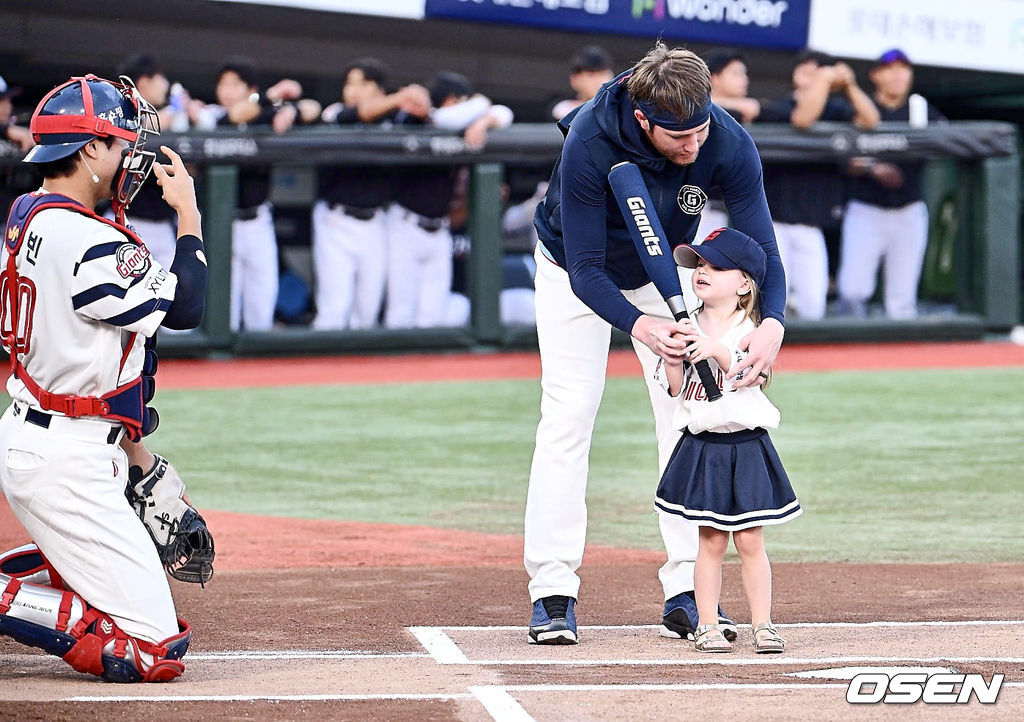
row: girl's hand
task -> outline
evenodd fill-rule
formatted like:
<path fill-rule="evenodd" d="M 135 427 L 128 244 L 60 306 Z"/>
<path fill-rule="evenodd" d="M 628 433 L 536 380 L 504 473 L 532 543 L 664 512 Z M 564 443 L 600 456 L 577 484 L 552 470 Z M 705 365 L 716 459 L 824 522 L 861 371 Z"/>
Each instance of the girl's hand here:
<path fill-rule="evenodd" d="M 723 354 L 728 355 L 728 349 L 721 344 L 705 336 L 695 335 L 684 336 L 684 340 L 688 343 L 686 351 L 686 360 L 694 364 Z"/>
<path fill-rule="evenodd" d="M 682 331 L 683 335 L 690 336 L 700 336 L 701 332 L 693 320 L 689 318 L 685 318 L 677 322 L 678 325 Z"/>

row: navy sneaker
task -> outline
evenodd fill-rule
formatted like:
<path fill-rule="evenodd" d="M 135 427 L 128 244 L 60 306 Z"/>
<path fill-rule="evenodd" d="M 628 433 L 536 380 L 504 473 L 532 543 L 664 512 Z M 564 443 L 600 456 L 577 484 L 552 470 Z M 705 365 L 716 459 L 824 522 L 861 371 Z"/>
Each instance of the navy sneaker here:
<path fill-rule="evenodd" d="M 689 591 L 678 594 L 666 601 L 663 615 L 662 626 L 659 632 L 662 636 L 670 638 L 694 640 L 694 629 L 698 626 L 698 613 L 693 591 Z M 718 621 L 721 631 L 728 641 L 735 641 L 737 637 L 737 628 L 734 622 L 726 616 L 723 610 L 719 606 L 718 611 Z"/>
<path fill-rule="evenodd" d="M 528 641 L 532 644 L 576 644 L 578 640 L 574 607 L 576 599 L 566 596 L 549 596 L 536 601 L 533 607 L 533 614 L 530 625 Z"/>

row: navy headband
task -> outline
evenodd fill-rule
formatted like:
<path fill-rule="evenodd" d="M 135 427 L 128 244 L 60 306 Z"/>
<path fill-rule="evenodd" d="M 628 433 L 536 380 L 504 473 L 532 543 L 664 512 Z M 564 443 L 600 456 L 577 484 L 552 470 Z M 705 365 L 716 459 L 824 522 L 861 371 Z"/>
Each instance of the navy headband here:
<path fill-rule="evenodd" d="M 653 102 L 635 100 L 638 108 L 651 123 L 670 131 L 685 131 L 700 127 L 707 122 L 711 113 L 712 103 L 709 97 L 705 103 L 686 119 L 680 119 L 667 113 L 662 112 Z"/>

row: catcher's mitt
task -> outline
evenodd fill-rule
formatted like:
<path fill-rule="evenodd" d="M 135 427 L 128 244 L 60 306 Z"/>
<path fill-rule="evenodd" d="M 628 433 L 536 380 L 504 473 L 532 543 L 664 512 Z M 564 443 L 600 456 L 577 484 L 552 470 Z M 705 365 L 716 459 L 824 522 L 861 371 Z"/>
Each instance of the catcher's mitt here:
<path fill-rule="evenodd" d="M 134 466 L 129 468 L 129 481 L 125 491 L 127 499 L 141 519 L 156 547 L 161 561 L 169 574 L 180 581 L 204 585 L 213 577 L 214 540 L 202 516 L 184 500 L 185 487 L 178 473 L 166 459 L 156 455 L 156 462 L 151 470 L 144 474 L 141 467 Z"/>

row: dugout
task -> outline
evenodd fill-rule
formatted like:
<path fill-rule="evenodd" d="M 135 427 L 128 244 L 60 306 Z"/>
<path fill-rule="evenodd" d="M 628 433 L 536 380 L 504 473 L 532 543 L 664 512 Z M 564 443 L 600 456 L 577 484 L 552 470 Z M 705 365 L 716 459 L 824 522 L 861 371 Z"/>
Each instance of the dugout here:
<path fill-rule="evenodd" d="M 178 149 L 186 161 L 197 165 L 208 257 L 212 270 L 206 317 L 199 332 L 162 336 L 163 350 L 181 355 L 236 354 L 283 354 L 535 347 L 536 339 L 533 327 L 503 327 L 499 321 L 499 295 L 502 283 L 501 184 L 510 170 L 528 168 L 546 174 L 561 148 L 561 136 L 552 124 L 519 124 L 491 134 L 483 152 L 469 152 L 460 136 L 436 130 L 301 128 L 284 135 L 227 131 L 164 137 L 160 140 Z M 230 241 L 237 179 L 237 164 L 257 160 L 274 165 L 276 174 L 272 199 L 283 208 L 297 209 L 300 216 L 314 201 L 313 172 L 317 164 L 456 165 L 470 168 L 469 233 L 473 241 L 467 270 L 472 319 L 466 327 L 418 330 L 312 331 L 304 327 L 288 327 L 272 331 L 232 333 L 229 328 Z M 787 341 L 809 342 L 963 339 L 1006 330 L 1021 322 L 1020 263 L 1018 232 L 1020 162 L 1016 126 L 1000 122 L 958 121 L 948 125 L 914 129 L 884 126 L 873 132 L 860 132 L 848 125 L 823 123 L 804 133 L 785 126 L 757 125 L 750 130 L 764 163 L 842 159 L 863 153 L 886 158 L 929 158 L 927 192 L 932 230 L 921 287 L 922 299 L 948 301 L 950 309 L 910 321 L 828 318 L 818 321 L 793 320 L 788 324 Z M 0 143 L 0 166 L 18 165 L 22 154 L 13 146 Z"/>

